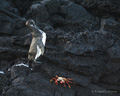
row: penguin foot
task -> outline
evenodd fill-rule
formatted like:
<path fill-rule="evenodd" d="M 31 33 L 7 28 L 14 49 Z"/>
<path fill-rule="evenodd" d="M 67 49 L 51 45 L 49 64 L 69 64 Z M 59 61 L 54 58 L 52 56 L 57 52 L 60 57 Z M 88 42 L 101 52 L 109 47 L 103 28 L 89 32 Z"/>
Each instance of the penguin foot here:
<path fill-rule="evenodd" d="M 34 70 L 34 66 L 33 61 L 28 61 L 28 65 L 31 70 Z"/>
<path fill-rule="evenodd" d="M 34 70 L 34 66 L 35 68 L 34 64 L 29 64 L 29 68 L 32 70 Z"/>

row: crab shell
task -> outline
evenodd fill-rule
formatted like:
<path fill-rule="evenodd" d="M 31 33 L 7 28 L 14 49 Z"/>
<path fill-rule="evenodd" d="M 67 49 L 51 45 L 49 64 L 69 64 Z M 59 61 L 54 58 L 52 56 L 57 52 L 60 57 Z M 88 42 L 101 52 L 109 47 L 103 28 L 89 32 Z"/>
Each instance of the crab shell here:
<path fill-rule="evenodd" d="M 65 83 L 67 83 L 69 88 L 71 88 L 70 84 L 68 83 L 72 83 L 72 82 L 68 80 L 73 80 L 70 78 L 58 77 L 56 74 L 56 77 L 51 79 L 50 81 L 51 83 L 54 79 L 55 84 L 58 85 L 58 82 L 59 80 L 61 85 L 64 85 L 64 87 L 66 87 Z"/>

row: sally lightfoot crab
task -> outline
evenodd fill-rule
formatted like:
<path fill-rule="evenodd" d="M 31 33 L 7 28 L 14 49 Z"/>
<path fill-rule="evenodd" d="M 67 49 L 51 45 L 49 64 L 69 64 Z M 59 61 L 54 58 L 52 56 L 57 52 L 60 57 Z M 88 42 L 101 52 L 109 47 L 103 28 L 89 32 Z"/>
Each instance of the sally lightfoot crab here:
<path fill-rule="evenodd" d="M 68 87 L 71 88 L 70 84 L 68 83 L 74 83 L 69 80 L 73 80 L 70 78 L 58 77 L 56 74 L 56 77 L 51 79 L 50 81 L 51 83 L 54 79 L 55 84 L 58 85 L 58 80 L 62 86 L 63 84 L 65 88 L 66 87 L 65 83 L 67 83 Z"/>

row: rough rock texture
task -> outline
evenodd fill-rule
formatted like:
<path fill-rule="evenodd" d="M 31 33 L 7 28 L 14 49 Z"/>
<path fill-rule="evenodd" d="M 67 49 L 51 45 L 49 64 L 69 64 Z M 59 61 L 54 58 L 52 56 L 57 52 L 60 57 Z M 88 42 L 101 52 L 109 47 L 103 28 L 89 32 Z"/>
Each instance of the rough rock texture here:
<path fill-rule="evenodd" d="M 37 25 L 38 25 L 43 22 L 46 23 L 49 21 L 49 15 L 47 11 L 45 6 L 41 4 L 35 4 L 31 5 L 31 6 L 27 13 L 27 17 L 30 18 L 34 19 L 35 20 Z"/>
<path fill-rule="evenodd" d="M 105 16 L 105 15 L 109 15 L 109 12 L 112 16 L 113 14 L 111 13 L 116 13 L 113 15 L 117 15 L 120 14 L 120 5 L 119 7 L 120 1 L 118 0 L 73 0 L 75 1 L 79 4 L 83 5 L 84 7 L 88 8 L 88 11 L 90 8 L 93 13 L 97 13 L 99 15 L 103 15 L 106 17 L 108 16 Z"/>
<path fill-rule="evenodd" d="M 42 0 L 41 3 L 46 6 L 47 9 L 50 14 L 58 13 L 60 5 L 60 2 L 57 0 Z"/>
<path fill-rule="evenodd" d="M 105 0 L 101 1 L 97 0 L 25 0 L 0 0 L 0 96 L 120 96 L 120 33 L 120 19 L 118 16 L 120 11 L 119 4 L 119 0 Z M 27 65 L 27 58 L 30 42 L 31 44 L 31 36 L 30 32 L 25 25 L 25 21 L 30 18 L 35 20 L 37 25 L 44 31 L 46 32 L 47 36 L 46 50 L 44 55 L 38 59 L 43 63 L 39 66 L 35 66 L 35 70 L 31 70 Z M 68 78 L 72 78 L 74 83 L 70 84 L 72 89 L 69 89 L 66 83 L 66 88 L 60 84 L 56 85 L 52 82 L 49 82 L 51 78 L 55 77 L 55 75 L 62 76 Z"/>

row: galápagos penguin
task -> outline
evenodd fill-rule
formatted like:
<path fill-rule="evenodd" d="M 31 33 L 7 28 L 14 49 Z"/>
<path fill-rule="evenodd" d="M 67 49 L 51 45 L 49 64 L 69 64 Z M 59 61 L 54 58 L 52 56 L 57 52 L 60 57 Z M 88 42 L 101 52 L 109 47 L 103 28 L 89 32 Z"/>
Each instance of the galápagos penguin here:
<path fill-rule="evenodd" d="M 29 67 L 34 69 L 34 63 L 41 63 L 37 61 L 36 60 L 41 56 L 39 55 L 43 55 L 45 50 L 46 37 L 46 33 L 38 28 L 36 25 L 34 20 L 32 19 L 30 19 L 26 21 L 26 25 L 31 31 L 32 36 L 32 40 L 29 50 L 28 57 L 28 61 Z"/>

